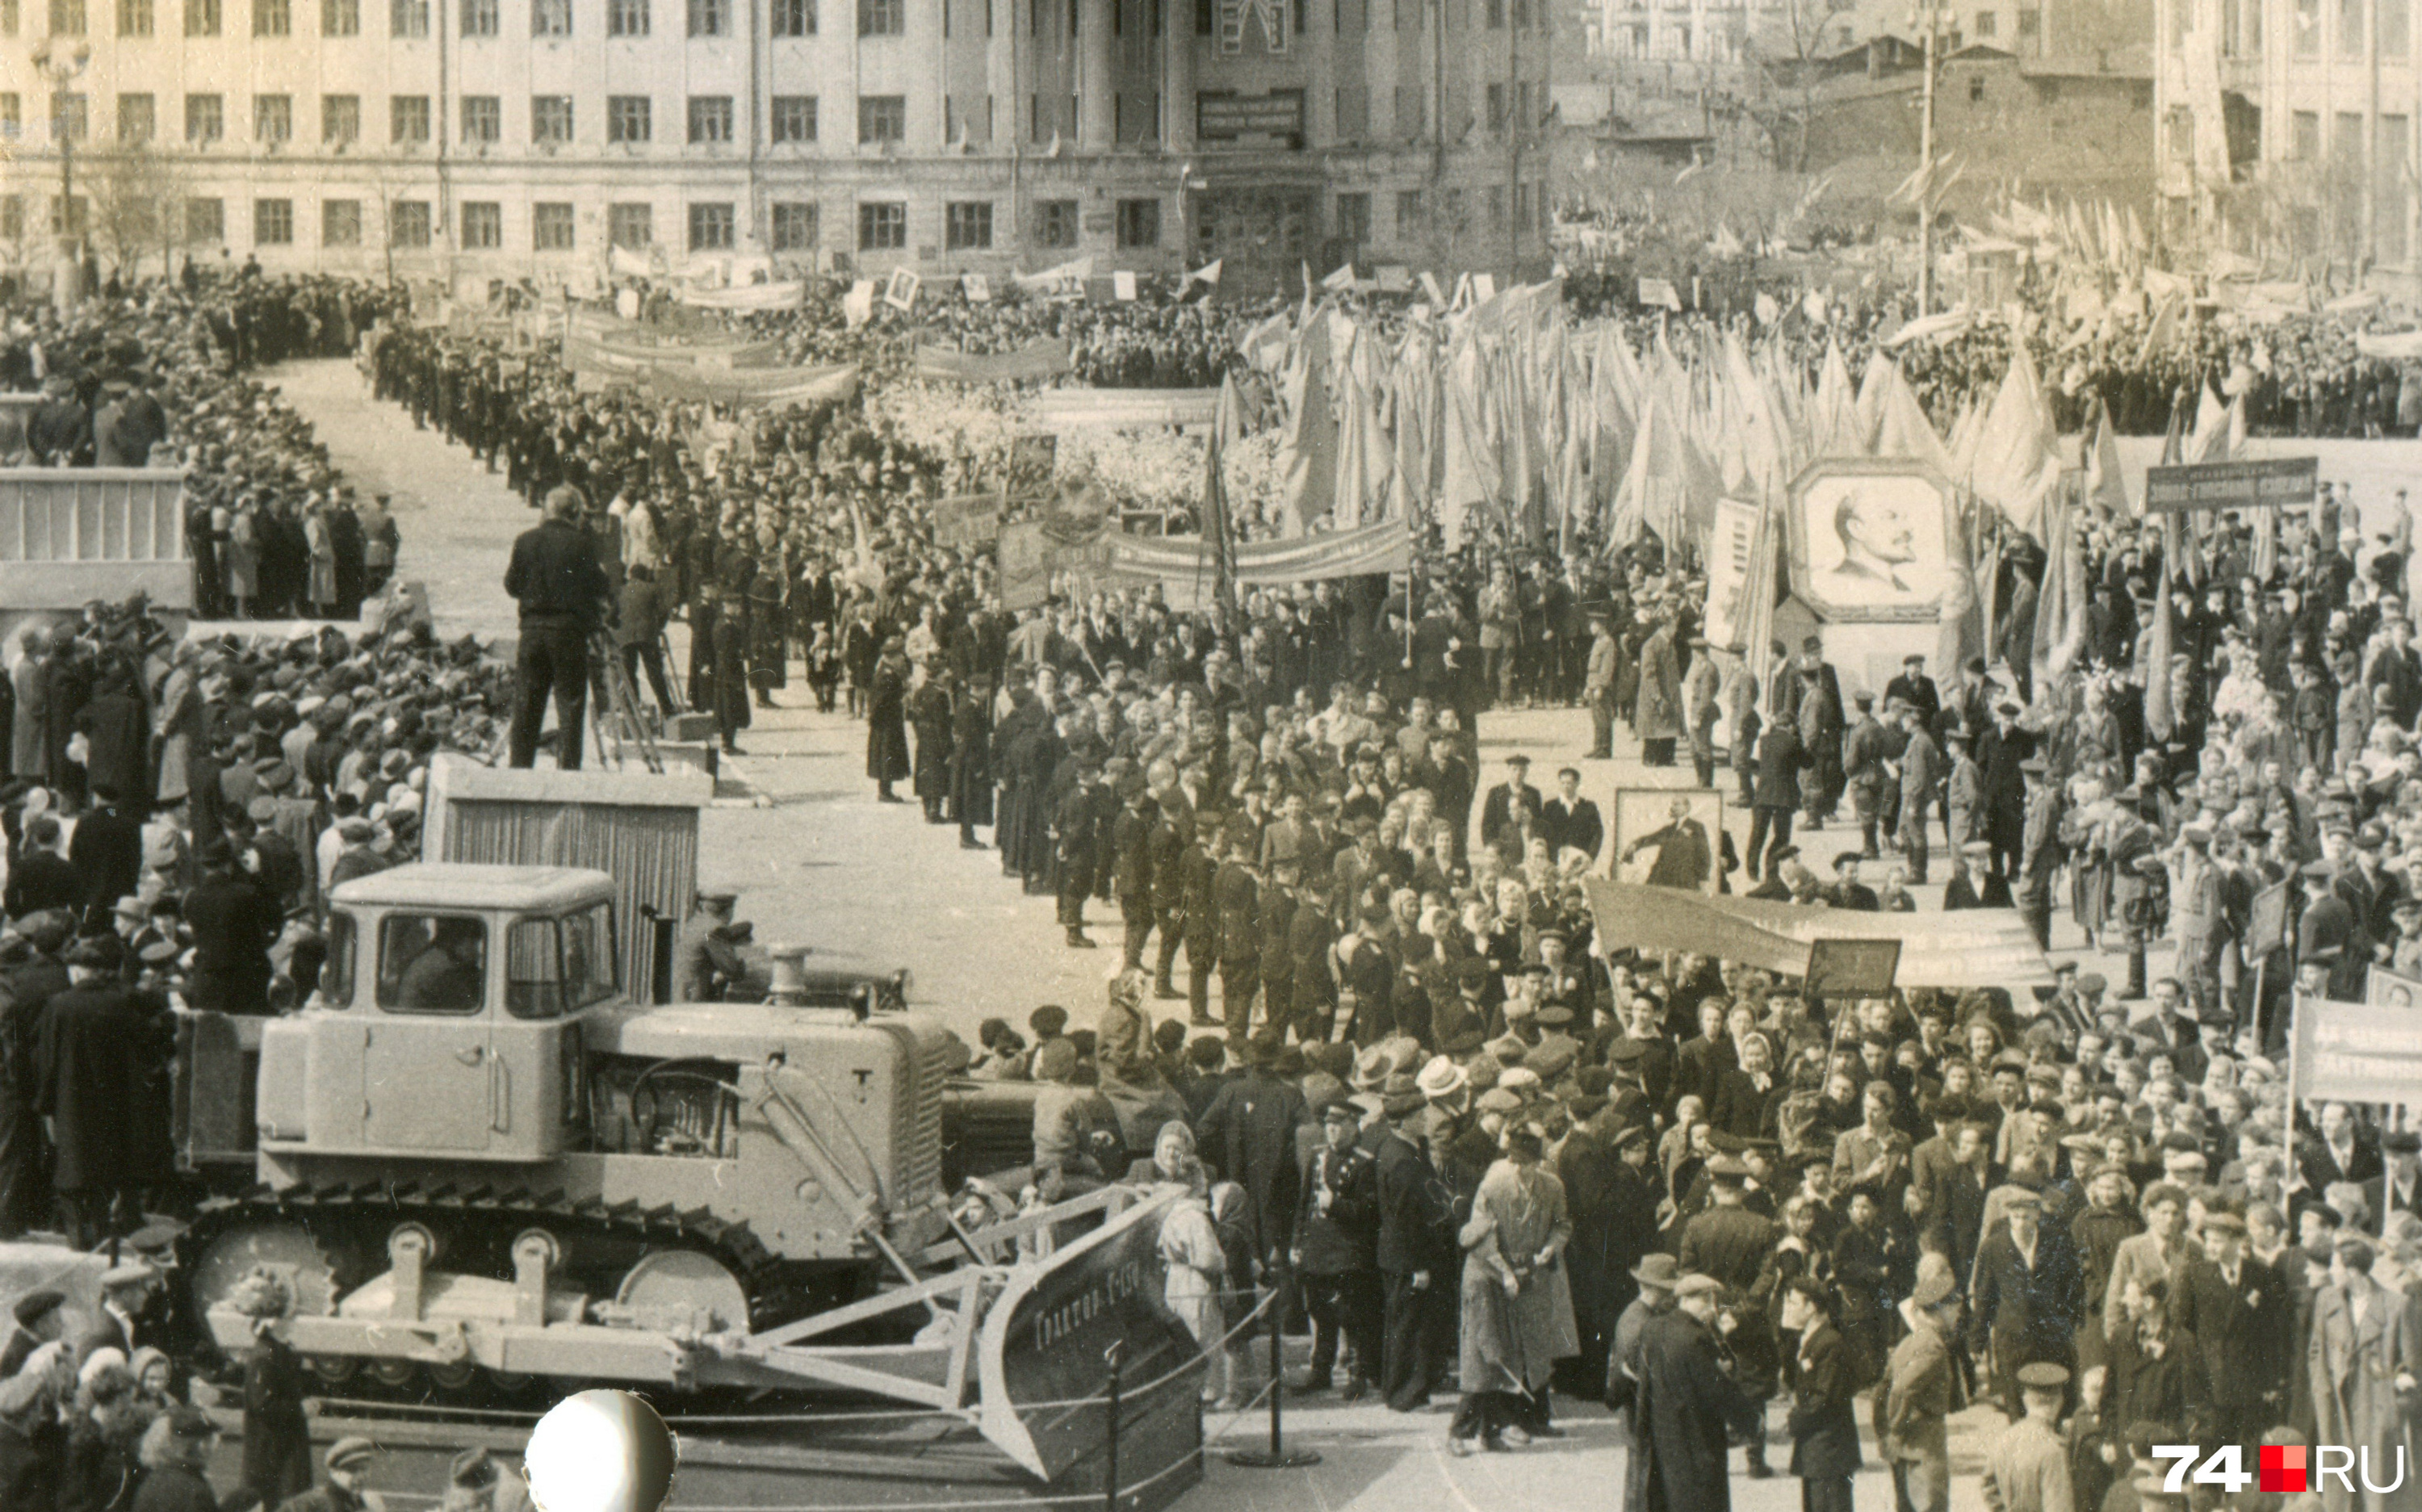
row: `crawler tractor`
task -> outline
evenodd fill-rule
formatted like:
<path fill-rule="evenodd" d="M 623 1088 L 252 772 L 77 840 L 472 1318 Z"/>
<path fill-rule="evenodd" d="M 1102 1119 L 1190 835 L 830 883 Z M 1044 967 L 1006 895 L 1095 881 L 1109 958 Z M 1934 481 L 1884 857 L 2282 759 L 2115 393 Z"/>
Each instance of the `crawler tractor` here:
<path fill-rule="evenodd" d="M 180 1321 L 194 1349 L 233 1355 L 248 1343 L 248 1322 L 224 1304 L 257 1266 L 286 1278 L 298 1300 L 289 1337 L 331 1394 L 512 1404 L 599 1381 L 736 1394 L 833 1390 L 928 1409 L 975 1426 L 1021 1467 L 1048 1480 L 1086 1457 L 1100 1431 L 1099 1394 L 1105 1347 L 1121 1342 L 1130 1381 L 1180 1369 L 1194 1347 L 1159 1299 L 1158 1204 L 1127 1187 L 980 1225 L 955 1220 L 942 1176 L 950 1038 L 930 1016 L 884 1006 L 882 984 L 826 982 L 803 1002 L 633 1005 L 618 985 L 613 879 L 599 871 L 439 862 L 404 865 L 335 889 L 322 989 L 304 1012 L 266 1020 L 188 1013 L 179 1033 L 180 1127 L 189 1163 L 245 1175 L 203 1204 L 178 1243 Z"/>

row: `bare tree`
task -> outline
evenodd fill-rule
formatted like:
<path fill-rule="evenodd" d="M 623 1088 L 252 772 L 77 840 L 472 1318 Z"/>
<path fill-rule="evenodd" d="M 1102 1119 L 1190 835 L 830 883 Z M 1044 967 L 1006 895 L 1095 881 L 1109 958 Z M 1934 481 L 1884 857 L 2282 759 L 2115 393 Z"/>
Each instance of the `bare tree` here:
<path fill-rule="evenodd" d="M 166 163 L 145 143 L 121 143 L 84 154 L 90 197 L 90 236 L 109 259 L 113 273 L 138 274 L 143 258 L 156 251 L 162 256 L 164 274 L 173 274 L 167 250 L 174 238 L 178 206 L 173 174 Z"/>
<path fill-rule="evenodd" d="M 1812 123 L 1817 108 L 1816 87 L 1821 82 L 1826 33 L 1836 13 L 1847 8 L 1845 0 L 1761 0 L 1745 49 L 1749 60 L 1765 83 L 1789 90 L 1786 103 L 1761 101 L 1751 107 L 1751 114 L 1768 133 L 1776 167 L 1799 174 L 1807 171 Z"/>

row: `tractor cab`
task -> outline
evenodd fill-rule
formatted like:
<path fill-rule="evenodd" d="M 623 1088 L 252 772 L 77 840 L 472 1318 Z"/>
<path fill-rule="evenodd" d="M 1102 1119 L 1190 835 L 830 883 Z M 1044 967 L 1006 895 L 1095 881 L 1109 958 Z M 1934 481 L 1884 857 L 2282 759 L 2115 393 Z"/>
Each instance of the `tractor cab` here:
<path fill-rule="evenodd" d="M 347 882 L 334 890 L 322 990 L 304 1013 L 263 1025 L 257 1119 L 261 1149 L 296 1155 L 415 1155 L 475 1160 L 541 1161 L 580 1145 L 587 1117 L 581 1024 L 594 1013 L 619 1005 L 614 883 L 604 872 L 525 866 L 414 863 Z"/>

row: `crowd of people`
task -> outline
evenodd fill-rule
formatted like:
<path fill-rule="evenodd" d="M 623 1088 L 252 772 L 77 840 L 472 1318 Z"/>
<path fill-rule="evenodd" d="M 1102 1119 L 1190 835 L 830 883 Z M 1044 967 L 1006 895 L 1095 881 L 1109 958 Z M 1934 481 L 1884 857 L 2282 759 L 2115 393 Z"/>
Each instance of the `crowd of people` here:
<path fill-rule="evenodd" d="M 429 754 L 490 748 L 510 711 L 516 763 L 540 749 L 539 696 L 558 698 L 558 762 L 575 766 L 590 632 L 606 630 L 660 703 L 713 710 L 727 748 L 797 672 L 817 708 L 867 720 L 867 778 L 1056 903 L 1068 947 L 1114 917 L 1124 966 L 1097 1028 L 1073 1032 L 1062 1009 L 984 1025 L 973 1074 L 1038 1080 L 1035 1189 L 1046 1195 L 1149 1166 L 1188 1193 L 1163 1234 L 1170 1301 L 1207 1343 L 1225 1338 L 1254 1286 L 1281 1288 L 1313 1328 L 1310 1378 L 1408 1412 L 1453 1384 L 1457 1454 L 1556 1435 L 1556 1393 L 1613 1403 L 1630 1425 L 1632 1505 L 1722 1506 L 1729 1441 L 1762 1475 L 1773 1396 L 1814 1505 L 1847 1506 L 1862 1393 L 1909 1505 L 1948 1505 L 1944 1416 L 1973 1397 L 2008 1412 L 1985 1471 L 2003 1505 L 2101 1506 L 2113 1487 L 2159 1502 L 2155 1442 L 2405 1442 L 2398 1382 L 2422 1322 L 2422 1140 L 2382 1109 L 2291 1106 L 2281 1066 L 2291 991 L 2359 999 L 2372 972 L 2422 980 L 2422 653 L 2405 606 L 2410 526 L 2402 503 L 2332 489 L 2267 541 L 2234 516 L 2169 533 L 2116 518 L 2085 530 L 2090 611 L 2073 667 L 2040 678 L 2032 654 L 2041 549 L 2011 546 L 1974 655 L 1919 655 L 1879 689 L 1830 662 L 1822 637 L 1776 652 L 1765 685 L 1701 636 L 1705 581 L 1650 540 L 1586 560 L 1483 541 L 1423 552 L 1409 580 L 1323 582 L 1181 612 L 1155 591 L 1093 593 L 1009 613 L 983 556 L 936 543 L 931 501 L 951 465 L 854 402 L 727 418 L 576 385 L 549 362 L 390 320 L 367 353 L 377 389 L 501 469 L 545 512 L 571 624 L 516 697 L 477 650 L 410 630 L 273 645 L 167 643 L 137 606 L 97 606 L 19 671 L 11 838 L 8 950 L 57 987 L 11 989 L 37 1048 L 19 1110 L 78 1101 L 39 1048 L 77 1024 L 50 993 L 272 1010 L 308 991 L 318 890 L 408 847 Z M 2068 965 L 2043 994 L 1929 985 L 1843 1003 L 1739 964 L 1608 940 L 1581 880 L 1617 863 L 1589 785 L 1622 723 L 1649 764 L 1736 792 L 1754 827 L 1700 838 L 1715 886 L 1812 907 L 1918 910 L 1942 868 L 1942 907 L 2015 906 L 2047 947 L 2057 926 L 2120 961 L 2115 976 Z M 1253 308 L 1216 328 L 1198 304 L 977 307 L 954 295 L 941 320 L 999 347 L 1056 329 L 1206 377 Z M 307 515 L 342 487 L 212 336 L 221 430 L 169 433 Z M 165 1144 L 148 1137 L 130 1166 L 24 1143 L 26 1112 L 0 1131 L 12 1222 L 45 1215 L 35 1154 L 83 1239 L 120 1223 Z M 2168 370 L 2068 354 L 2116 416 L 2165 418 L 2175 377 L 2284 370 L 2212 326 Z M 1586 709 L 1592 740 L 1546 785 L 1518 759 L 1481 771 L 1479 720 L 1524 703 Z M 1904 357 L 1937 411 L 2000 378 L 1990 326 Z M 2361 402 L 2283 390 L 2267 413 L 2307 432 L 2381 409 L 2377 372 Z M 773 322 L 799 358 L 856 357 L 867 337 L 811 311 Z M 134 297 L 169 323 L 223 297 L 209 289 Z M 689 622 L 686 699 L 672 689 L 662 632 Z M 1250 1370 L 1219 1350 L 1209 1393 L 1237 1398 Z"/>

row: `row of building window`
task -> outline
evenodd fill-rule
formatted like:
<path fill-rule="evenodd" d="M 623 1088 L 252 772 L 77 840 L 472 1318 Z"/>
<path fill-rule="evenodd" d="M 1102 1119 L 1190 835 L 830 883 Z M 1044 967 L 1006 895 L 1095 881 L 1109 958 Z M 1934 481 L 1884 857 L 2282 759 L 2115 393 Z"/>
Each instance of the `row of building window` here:
<path fill-rule="evenodd" d="M 819 96 L 778 95 L 769 99 L 765 128 L 770 144 L 815 144 L 821 136 Z M 691 96 L 686 99 L 685 139 L 691 145 L 727 145 L 738 140 L 736 103 L 732 96 Z M 903 95 L 862 95 L 857 98 L 857 142 L 865 146 L 905 141 L 908 102 Z M 1540 121 L 1548 93 L 1523 80 L 1512 87 L 1490 82 L 1484 90 L 1485 124 L 1491 133 L 1505 129 L 1509 99 L 1516 121 L 1526 131 Z M 568 95 L 529 96 L 529 141 L 540 146 L 569 146 L 576 140 L 575 99 Z M 652 96 L 609 96 L 605 102 L 606 140 L 610 144 L 645 144 L 654 139 Z M 498 145 L 504 140 L 503 100 L 497 95 L 461 97 L 459 140 L 465 146 Z M 1148 92 L 1114 97 L 1113 130 L 1119 142 L 1157 139 L 1161 132 L 1159 95 Z M 326 94 L 320 97 L 320 142 L 342 146 L 363 140 L 364 104 L 356 94 Z M 432 99 L 422 94 L 388 98 L 388 142 L 401 147 L 427 144 L 432 134 Z M 992 98 L 945 98 L 945 135 L 952 141 L 990 142 L 994 134 Z M 251 139 L 268 145 L 295 139 L 295 98 L 284 93 L 252 96 Z M 183 136 L 188 145 L 207 145 L 224 139 L 227 129 L 226 97 L 211 92 L 184 96 Z M 155 140 L 158 126 L 156 98 L 147 91 L 116 96 L 116 139 L 129 145 Z M 1029 100 L 1031 135 L 1038 142 L 1077 132 L 1078 97 L 1037 94 Z M 1357 87 L 1336 89 L 1335 134 L 1342 141 L 1364 140 L 1373 131 L 1370 90 Z M 90 133 L 89 102 L 82 93 L 63 92 L 52 98 L 50 119 L 70 140 L 86 140 Z M 1395 90 L 1396 134 L 1409 141 L 1425 131 L 1423 87 L 1413 85 Z M 0 91 L 0 131 L 23 132 L 23 102 L 19 93 Z M 1450 112 L 1462 110 L 1460 88 L 1450 92 Z"/>
<path fill-rule="evenodd" d="M 810 37 L 820 34 L 819 0 L 769 0 L 767 30 L 776 39 Z M 682 0 L 687 37 L 717 38 L 733 36 L 735 0 Z M 857 0 L 857 28 L 859 36 L 902 36 L 907 30 L 907 0 Z M 604 32 L 610 38 L 643 38 L 653 34 L 652 0 L 605 0 Z M 560 39 L 574 35 L 576 0 L 529 0 L 529 27 L 532 37 Z M 296 0 L 248 0 L 250 35 L 260 38 L 283 38 L 294 35 Z M 505 0 L 458 0 L 460 33 L 465 38 L 500 37 L 505 24 Z M 181 30 L 189 39 L 223 36 L 228 0 L 181 0 Z M 406 39 L 428 38 L 432 24 L 432 0 L 388 0 L 388 35 Z M 86 36 L 90 26 L 90 10 L 111 0 L 47 0 L 49 34 L 56 36 Z M 320 35 L 329 38 L 354 38 L 362 35 L 362 0 L 319 0 Z M 117 36 L 143 39 L 156 35 L 160 0 L 114 0 Z M 951 35 L 952 6 L 981 6 L 983 35 L 993 34 L 992 0 L 939 0 L 943 35 Z M 0 0 L 0 35 L 15 36 L 19 28 L 19 0 Z M 1153 7 L 1156 18 L 1160 0 L 1135 0 Z M 1072 32 L 1075 0 L 1067 0 Z"/>
<path fill-rule="evenodd" d="M 902 200 L 865 200 L 857 204 L 857 249 L 862 252 L 904 251 L 908 246 L 908 206 Z M 811 201 L 778 201 L 769 205 L 768 240 L 774 253 L 812 252 L 820 245 L 820 205 Z M 690 252 L 730 251 L 737 246 L 737 208 L 731 202 L 700 202 L 686 206 L 686 245 Z M 944 206 L 944 244 L 952 252 L 990 250 L 995 244 L 995 203 L 964 201 Z M 433 207 L 426 199 L 387 202 L 384 243 L 396 250 L 426 250 L 435 244 Z M 530 247 L 537 254 L 576 251 L 575 207 L 568 202 L 535 202 L 530 208 Z M 503 206 L 494 201 L 464 201 L 458 207 L 459 245 L 465 251 L 500 251 L 505 245 Z M 1150 249 L 1161 242 L 1160 202 L 1151 197 L 1117 200 L 1114 231 L 1121 249 Z M 1078 202 L 1071 198 L 1034 201 L 1030 242 L 1043 248 L 1073 247 L 1077 242 Z M 340 198 L 321 201 L 321 247 L 349 248 L 366 245 L 365 201 Z M 640 250 L 654 244 L 654 207 L 646 203 L 618 203 L 607 206 L 607 237 L 614 246 Z M 297 235 L 294 201 L 286 197 L 265 197 L 253 200 L 253 243 L 264 246 L 292 245 Z M 183 230 L 188 244 L 225 242 L 225 201 L 211 197 L 183 201 Z M 0 196 L 0 240 L 17 241 L 24 235 L 23 197 Z M 67 208 L 71 226 L 87 225 L 88 203 L 81 196 Z M 54 196 L 49 208 L 54 231 L 57 228 L 60 203 Z"/>
<path fill-rule="evenodd" d="M 1446 30 L 1506 27 L 1547 29 L 1548 0 L 1442 0 Z M 1384 4 L 1393 30 L 1420 29 L 1431 0 L 1327 0 L 1331 24 L 1340 35 L 1368 31 L 1377 24 Z M 819 0 L 770 0 L 767 26 L 771 38 L 800 38 L 820 35 Z M 733 36 L 735 0 L 683 0 L 687 37 L 714 38 Z M 856 0 L 857 36 L 902 36 L 907 31 L 907 0 Z M 605 35 L 615 38 L 645 38 L 653 33 L 652 0 L 605 0 Z M 1077 35 L 1081 0 L 1030 0 L 1030 24 L 1034 35 Z M 529 0 L 529 35 L 540 39 L 574 36 L 577 0 Z M 296 0 L 248 0 L 251 36 L 281 39 L 294 34 Z M 505 0 L 458 0 L 459 29 L 465 38 L 498 37 L 505 26 Z M 91 27 L 90 11 L 113 0 L 46 0 L 48 30 L 54 36 L 85 36 Z M 395 39 L 426 39 L 432 26 L 432 0 L 388 0 L 388 34 Z M 223 36 L 228 0 L 182 0 L 181 33 L 192 38 Z M 349 39 L 362 35 L 362 0 L 319 0 L 321 36 Z M 114 0 L 117 36 L 138 39 L 156 35 L 158 0 Z M 1111 0 L 1112 31 L 1125 36 L 1130 5 L 1137 8 L 1139 28 L 1161 36 L 1164 0 Z M 994 35 L 994 0 L 936 0 L 941 34 L 953 35 L 954 8 L 981 8 L 982 35 Z M 1195 0 L 1195 33 L 1208 37 L 1216 31 L 1217 0 Z M 0 0 L 0 35 L 15 36 L 19 28 L 20 0 Z M 1293 30 L 1302 34 L 1319 0 L 1293 0 Z"/>
<path fill-rule="evenodd" d="M 686 142 L 695 145 L 730 144 L 737 137 L 735 101 L 731 96 L 690 96 L 686 102 Z M 819 107 L 816 96 L 774 96 L 769 102 L 768 134 L 773 143 L 814 143 L 819 137 Z M 653 100 L 646 96 L 610 96 L 606 100 L 606 127 L 608 143 L 647 144 L 653 136 Z M 858 138 L 863 143 L 897 142 L 906 135 L 906 97 L 894 95 L 858 98 Z M 565 94 L 530 97 L 530 141 L 542 145 L 571 144 L 576 134 L 574 98 Z M 427 144 L 432 135 L 431 97 L 402 94 L 388 98 L 389 142 L 399 145 Z M 362 99 L 355 94 L 330 94 L 320 97 L 320 136 L 323 144 L 349 144 L 362 139 Z M 295 137 L 294 99 L 286 93 L 252 96 L 252 137 L 260 143 L 284 143 Z M 504 136 L 501 97 L 474 95 L 462 97 L 460 140 L 466 145 L 498 144 Z M 211 92 L 184 96 L 184 139 L 198 146 L 226 136 L 226 97 Z M 157 100 L 148 91 L 117 95 L 117 138 L 125 144 L 151 141 L 157 133 Z M 50 116 L 55 130 L 78 142 L 89 136 L 89 102 L 83 93 L 61 92 L 52 98 Z M 0 92 L 0 128 L 13 135 L 23 131 L 23 99 L 17 92 Z"/>

